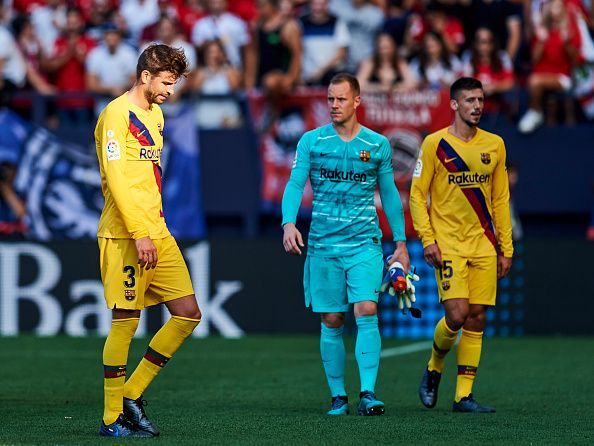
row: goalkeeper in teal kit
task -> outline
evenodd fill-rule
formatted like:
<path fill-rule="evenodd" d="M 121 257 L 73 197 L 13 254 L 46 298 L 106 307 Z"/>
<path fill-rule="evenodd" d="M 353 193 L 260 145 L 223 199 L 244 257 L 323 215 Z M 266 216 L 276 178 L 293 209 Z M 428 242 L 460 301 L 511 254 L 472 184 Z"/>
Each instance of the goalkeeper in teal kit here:
<path fill-rule="evenodd" d="M 394 183 L 391 146 L 386 138 L 359 124 L 356 117 L 356 109 L 360 103 L 360 88 L 356 78 L 348 74 L 338 74 L 331 80 L 328 90 L 328 104 L 332 123 L 305 133 L 299 142 L 292 172 L 282 200 L 283 224 L 283 244 L 286 252 L 300 256 L 304 247 L 303 239 L 295 224 L 306 180 L 310 178 L 313 191 L 313 208 L 304 273 L 305 303 L 315 312 L 321 314 L 321 357 L 333 400 L 329 415 L 346 415 L 350 411 L 344 381 L 345 349 L 342 337 L 345 314 L 353 303 L 357 327 L 356 356 L 360 374 L 360 399 L 357 410 L 359 415 L 383 415 L 385 404 L 375 396 L 375 386 L 380 361 L 381 343 L 377 313 L 377 305 L 384 267 L 381 244 L 381 233 L 374 204 L 374 190 L 379 186 L 381 200 L 396 242 L 396 248 L 389 263 L 399 261 L 407 272 L 410 266 L 405 240 L 403 211 L 399 195 Z"/>

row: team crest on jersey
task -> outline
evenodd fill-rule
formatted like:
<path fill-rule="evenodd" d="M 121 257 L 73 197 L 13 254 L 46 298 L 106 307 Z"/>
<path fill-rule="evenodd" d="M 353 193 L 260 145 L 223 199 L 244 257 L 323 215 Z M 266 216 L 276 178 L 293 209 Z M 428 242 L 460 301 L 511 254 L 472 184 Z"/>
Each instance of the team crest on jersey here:
<path fill-rule="evenodd" d="M 157 125 L 158 131 L 161 136 L 163 135 L 163 131 L 162 128 L 161 123 L 157 123 Z"/>
<path fill-rule="evenodd" d="M 135 299 L 135 290 L 124 290 L 124 296 L 126 300 L 131 301 Z"/>
<path fill-rule="evenodd" d="M 448 281 L 443 281 L 442 284 L 442 288 L 445 292 L 446 291 L 450 289 L 450 282 Z"/>
<path fill-rule="evenodd" d="M 370 159 L 370 151 L 365 150 L 361 150 L 359 154 L 360 159 L 364 162 L 368 162 Z"/>
<path fill-rule="evenodd" d="M 491 160 L 490 154 L 488 153 L 481 153 L 481 160 L 483 164 L 490 164 Z"/>

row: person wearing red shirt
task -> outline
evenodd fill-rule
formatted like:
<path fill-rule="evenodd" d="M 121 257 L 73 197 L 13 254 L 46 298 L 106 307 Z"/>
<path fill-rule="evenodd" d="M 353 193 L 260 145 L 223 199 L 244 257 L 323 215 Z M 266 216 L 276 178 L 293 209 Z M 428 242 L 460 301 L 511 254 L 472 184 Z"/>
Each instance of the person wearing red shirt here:
<path fill-rule="evenodd" d="M 544 122 L 542 107 L 543 96 L 545 92 L 561 92 L 568 91 L 572 88 L 571 71 L 578 57 L 581 39 L 575 19 L 566 9 L 564 0 L 551 0 L 543 6 L 542 19 L 540 23 L 535 24 L 534 35 L 531 46 L 532 51 L 533 69 L 528 81 L 530 96 L 529 109 L 518 123 L 518 130 L 522 133 L 531 133 Z"/>
<path fill-rule="evenodd" d="M 85 63 L 87 55 L 96 44 L 94 40 L 84 34 L 84 23 L 80 9 L 72 8 L 67 11 L 67 20 L 65 32 L 56 40 L 52 57 L 44 61 L 43 68 L 51 74 L 54 84 L 60 93 L 82 93 L 86 92 L 85 75 Z M 87 98 L 65 98 L 57 100 L 58 114 L 62 124 L 82 124 L 90 122 L 92 115 L 91 103 Z"/>
<path fill-rule="evenodd" d="M 511 91 L 514 85 L 514 78 L 513 65 L 511 60 L 506 52 L 499 49 L 493 33 L 489 28 L 482 27 L 477 29 L 472 49 L 464 53 L 463 58 L 463 67 L 464 75 L 476 78 L 482 83 L 485 96 L 484 113 L 497 112 L 501 106 L 503 101 L 503 95 Z"/>

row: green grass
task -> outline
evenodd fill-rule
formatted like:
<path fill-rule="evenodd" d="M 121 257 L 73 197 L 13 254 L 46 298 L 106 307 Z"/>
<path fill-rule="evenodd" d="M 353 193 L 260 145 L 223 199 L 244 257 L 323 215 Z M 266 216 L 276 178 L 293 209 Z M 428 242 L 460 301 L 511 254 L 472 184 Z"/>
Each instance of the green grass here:
<path fill-rule="evenodd" d="M 449 355 L 437 407 L 430 411 L 422 408 L 417 396 L 417 387 L 429 351 L 383 359 L 376 391 L 388 408 L 384 417 L 326 417 L 329 398 L 315 337 L 252 337 L 240 340 L 209 339 L 188 341 L 147 391 L 148 413 L 161 429 L 162 437 L 125 442 L 175 445 L 260 444 L 469 444 L 594 444 L 594 410 L 592 406 L 594 383 L 594 338 L 549 338 L 487 339 L 483 349 L 483 358 L 474 390 L 478 400 L 497 407 L 497 414 L 452 414 L 451 407 L 455 378 L 455 356 Z M 102 378 L 101 355 L 103 341 L 95 338 L 46 338 L 21 337 L 0 339 L 0 444 L 112 444 L 114 440 L 99 438 L 97 433 L 102 412 Z M 351 412 L 358 400 L 358 379 L 356 365 L 351 353 L 347 366 L 347 387 L 351 393 Z M 136 364 L 149 341 L 138 339 L 133 341 L 129 364 Z M 411 343 L 385 340 L 383 348 Z M 348 339 L 347 348 L 353 352 L 353 339 Z"/>

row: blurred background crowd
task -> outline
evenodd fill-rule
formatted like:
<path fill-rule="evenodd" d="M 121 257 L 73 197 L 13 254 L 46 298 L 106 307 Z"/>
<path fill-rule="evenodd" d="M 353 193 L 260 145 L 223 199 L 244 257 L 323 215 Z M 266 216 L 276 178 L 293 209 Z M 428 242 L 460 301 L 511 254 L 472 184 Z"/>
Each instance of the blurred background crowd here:
<path fill-rule="evenodd" d="M 137 54 L 153 41 L 184 48 L 192 66 L 190 76 L 178 87 L 176 98 L 190 92 L 225 94 L 239 90 L 263 89 L 270 97 L 287 94 L 300 85 L 325 85 L 335 72 L 348 71 L 358 76 L 365 92 L 385 92 L 447 87 L 460 74 L 475 76 L 483 82 L 488 99 L 487 112 L 500 111 L 516 121 L 519 130 L 528 134 L 547 122 L 584 120 L 594 115 L 594 105 L 588 102 L 593 89 L 590 62 L 594 61 L 594 46 L 591 35 L 594 23 L 594 8 L 589 0 L 101 0 L 4 0 L 0 20 L 0 64 L 2 101 L 26 108 L 13 97 L 16 91 L 32 91 L 45 95 L 71 93 L 57 101 L 55 120 L 72 124 L 93 118 L 91 111 L 100 109 L 110 99 L 124 92 L 134 79 Z M 91 92 L 98 99 L 92 102 L 75 94 Z M 518 87 L 525 87 L 529 93 L 524 102 L 519 98 Z"/>
<path fill-rule="evenodd" d="M 62 127 L 88 129 L 107 102 L 126 91 L 135 80 L 137 55 L 150 43 L 158 42 L 184 48 L 192 72 L 178 84 L 171 104 L 191 95 L 202 95 L 196 105 L 200 128 L 234 128 L 243 115 L 229 94 L 263 94 L 270 103 L 305 88 L 324 87 L 335 73 L 345 71 L 358 75 L 364 93 L 394 93 L 446 88 L 461 74 L 480 78 L 486 91 L 485 119 L 505 120 L 526 135 L 546 125 L 584 123 L 594 119 L 594 7 L 590 0 L 71 0 L 3 0 L 0 12 L 0 107 L 5 106 L 31 121 L 35 98 L 44 97 L 43 126 L 55 129 Z M 14 173 L 9 160 L 0 167 L 0 204 L 11 208 L 17 222 L 24 210 L 8 186 Z M 594 240 L 594 204 L 588 237 Z"/>

